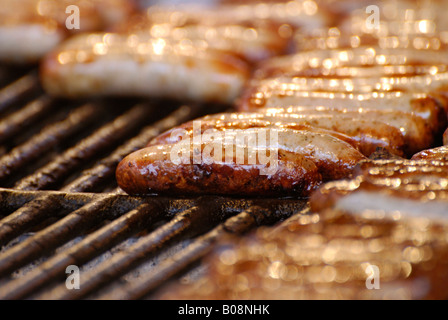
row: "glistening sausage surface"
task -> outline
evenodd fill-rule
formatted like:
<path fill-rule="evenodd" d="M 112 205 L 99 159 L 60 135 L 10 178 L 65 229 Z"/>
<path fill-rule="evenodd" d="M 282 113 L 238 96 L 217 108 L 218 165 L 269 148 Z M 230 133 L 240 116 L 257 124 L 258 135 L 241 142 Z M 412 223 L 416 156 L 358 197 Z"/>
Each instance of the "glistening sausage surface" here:
<path fill-rule="evenodd" d="M 357 119 L 341 114 L 330 115 L 325 113 L 312 115 L 304 115 L 296 114 L 287 110 L 276 110 L 272 109 L 254 113 L 226 113 L 206 116 L 195 121 L 201 122 L 202 130 L 213 129 L 223 130 L 232 129 L 260 128 L 269 127 L 287 128 L 300 130 L 304 129 L 328 134 L 347 142 L 361 151 L 364 155 L 369 156 L 379 147 L 384 148 L 396 155 L 401 156 L 404 154 L 405 142 L 404 136 L 399 129 L 380 121 L 364 119 Z M 177 132 L 184 131 L 191 133 L 193 129 L 194 122 L 189 122 L 165 133 L 154 140 L 152 144 L 172 142 L 171 136 Z"/>
<path fill-rule="evenodd" d="M 23 64 L 36 62 L 60 43 L 71 34 L 80 32 L 104 30 L 111 26 L 126 20 L 135 9 L 134 1 L 122 0 L 98 0 L 94 1 L 84 0 L 73 1 L 69 0 L 0 0 L 0 61 Z M 66 11 L 72 4 L 79 8 L 81 22 L 78 29 L 67 29 L 66 20 L 72 21 Z"/>
<path fill-rule="evenodd" d="M 130 155 L 122 161 L 117 170 L 117 177 L 120 187 L 132 194 L 169 192 L 180 193 L 208 193 L 249 195 L 260 194 L 280 195 L 284 194 L 291 195 L 305 196 L 323 180 L 332 180 L 348 176 L 358 162 L 366 158 L 347 143 L 332 136 L 303 130 L 281 129 L 267 129 L 265 136 L 248 141 L 261 132 L 260 128 L 246 129 L 241 137 L 237 131 L 226 131 L 224 136 L 221 131 L 215 130 L 207 133 L 209 138 L 196 143 L 188 137 L 177 143 L 154 145 Z M 186 155 L 181 162 L 177 156 L 182 149 Z M 265 156 L 269 155 L 269 162 L 260 160 L 260 152 Z M 243 162 L 238 156 L 237 147 L 244 153 Z M 211 152 L 210 146 L 213 146 L 213 161 L 209 161 Z M 249 155 L 254 155 L 252 162 L 249 162 Z M 266 174 L 259 174 L 263 169 Z M 194 160 L 199 154 L 199 160 Z M 229 159 L 228 149 L 231 151 Z"/>

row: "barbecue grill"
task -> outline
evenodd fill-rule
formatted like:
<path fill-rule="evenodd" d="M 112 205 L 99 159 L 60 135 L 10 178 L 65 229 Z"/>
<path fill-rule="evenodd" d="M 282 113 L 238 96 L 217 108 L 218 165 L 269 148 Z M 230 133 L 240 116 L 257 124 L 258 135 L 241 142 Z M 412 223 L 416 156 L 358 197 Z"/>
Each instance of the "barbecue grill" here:
<path fill-rule="evenodd" d="M 174 281 L 194 279 L 206 266 L 201 260 L 218 244 L 229 236 L 238 236 L 258 226 L 274 224 L 293 215 L 306 213 L 306 201 L 302 199 L 246 199 L 210 196 L 205 195 L 198 198 L 175 198 L 168 195 L 161 196 L 133 197 L 127 195 L 118 188 L 115 181 L 115 169 L 122 158 L 146 145 L 149 140 L 164 131 L 199 116 L 224 110 L 222 106 L 184 104 L 162 100 L 140 101 L 129 99 L 78 101 L 57 100 L 44 94 L 39 84 L 38 70 L 1 67 L 0 72 L 0 206 L 0 299 L 118 299 L 156 298 L 158 293 Z M 69 290 L 66 286 L 66 268 L 73 265 L 80 267 L 80 290 Z"/>

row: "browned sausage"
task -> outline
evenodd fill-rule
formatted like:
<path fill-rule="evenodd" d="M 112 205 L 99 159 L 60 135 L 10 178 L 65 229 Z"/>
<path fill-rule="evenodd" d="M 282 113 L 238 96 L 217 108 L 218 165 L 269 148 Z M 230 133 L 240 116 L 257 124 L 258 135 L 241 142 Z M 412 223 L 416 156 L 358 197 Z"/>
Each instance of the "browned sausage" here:
<path fill-rule="evenodd" d="M 320 175 L 318 180 L 313 172 L 310 177 L 299 177 L 297 173 L 293 174 L 302 188 L 307 184 L 314 187 L 322 180 L 333 180 L 348 176 L 358 162 L 365 159 L 363 155 L 347 143 L 332 136 L 305 130 L 301 131 L 289 129 L 268 128 L 263 131 L 271 137 L 276 137 L 277 141 L 267 142 L 268 136 L 256 136 L 264 129 L 260 128 L 245 129 L 240 137 L 241 130 L 228 130 L 224 133 L 218 130 L 210 130 L 205 132 L 200 141 L 196 142 L 189 139 L 188 135 L 179 142 L 170 144 L 154 145 L 129 156 L 121 163 L 117 172 L 117 178 L 121 187 L 129 193 L 141 193 L 150 190 L 154 192 L 163 192 L 172 189 L 176 192 L 195 193 L 206 192 L 230 194 L 237 193 L 233 186 L 238 186 L 240 195 L 251 195 L 255 193 L 256 185 L 249 184 L 250 178 L 260 184 L 261 194 L 268 193 L 269 185 L 272 181 L 272 193 L 279 191 L 277 179 L 285 179 L 284 193 L 297 193 L 286 174 L 285 168 L 293 168 L 293 172 L 299 171 L 304 175 L 312 165 Z M 270 168 L 275 169 L 272 165 L 278 162 L 278 171 L 267 177 L 256 177 L 263 168 L 258 152 L 262 151 L 267 156 L 269 150 L 270 163 L 265 165 L 264 169 Z M 249 165 L 249 158 L 243 159 L 237 157 L 238 151 L 233 152 L 238 148 L 242 148 L 245 155 L 257 153 Z M 217 150 L 213 149 L 213 161 L 206 161 L 210 158 L 205 150 L 210 147 L 212 143 L 217 143 Z M 186 151 L 187 159 L 183 162 L 174 157 L 181 148 Z M 219 178 L 223 169 L 229 176 L 220 183 Z M 200 173 L 189 178 L 182 172 L 193 173 L 196 169 Z M 245 142 L 246 136 L 248 140 L 254 137 L 253 144 Z M 226 184 L 232 184 L 231 190 L 227 190 Z M 231 150 L 231 159 L 228 158 L 227 150 Z M 297 168 L 305 164 L 305 170 Z M 174 185 L 166 182 L 171 180 L 175 181 Z M 311 188 L 304 188 L 306 194 Z M 199 159 L 194 160 L 195 155 L 199 155 Z M 186 184 L 187 179 L 191 185 Z M 207 174 L 202 171 L 206 170 Z"/>
<path fill-rule="evenodd" d="M 395 160 L 385 161 L 370 161 L 361 162 L 354 171 L 354 178 L 350 180 L 331 182 L 324 185 L 311 196 L 310 203 L 311 207 L 314 211 L 319 212 L 327 208 L 334 207 L 334 204 L 341 198 L 352 192 L 364 191 L 389 194 L 395 197 L 423 200 L 444 200 L 448 199 L 448 163 L 444 162 L 427 160 L 405 160 L 399 161 Z"/>
<path fill-rule="evenodd" d="M 387 160 L 365 161 L 362 162 L 357 165 L 353 173 L 353 177 L 361 176 L 366 177 L 377 178 L 396 177 L 402 174 L 417 172 L 423 174 L 444 173 L 448 174 L 448 162 L 425 160 Z"/>
<path fill-rule="evenodd" d="M 232 163 L 222 163 L 174 164 L 169 157 L 174 145 L 162 145 L 149 147 L 136 152 L 125 158 L 118 166 L 116 175 L 119 186 L 129 194 L 144 194 L 161 193 L 173 195 L 178 194 L 213 194 L 251 196 L 285 196 L 289 195 L 305 197 L 321 183 L 321 176 L 315 164 L 304 156 L 283 150 L 279 151 L 280 160 L 278 164 L 278 171 L 272 175 L 263 175 L 259 173 L 266 166 L 259 164 L 245 165 L 235 164 L 235 158 Z"/>
<path fill-rule="evenodd" d="M 273 56 L 283 54 L 287 49 L 292 32 L 284 32 L 285 26 L 266 19 L 253 19 L 249 17 L 239 16 L 237 7 L 233 8 L 235 14 L 231 14 L 233 9 L 225 7 L 229 14 L 224 13 L 222 7 L 211 8 L 197 7 L 193 9 L 186 7 L 169 8 L 155 6 L 148 9 L 145 13 L 134 17 L 123 26 L 117 27 L 117 31 L 129 34 L 149 34 L 155 38 L 161 38 L 173 41 L 186 41 L 191 40 L 206 45 L 210 48 L 232 53 L 240 56 L 250 62 L 258 62 Z"/>
<path fill-rule="evenodd" d="M 201 127 L 199 133 L 201 134 L 208 130 L 217 130 L 224 131 L 229 129 L 233 129 L 237 130 L 241 129 L 258 128 L 275 128 L 279 129 L 283 128 L 304 131 L 309 131 L 314 133 L 330 135 L 348 143 L 356 149 L 360 149 L 361 147 L 359 142 L 354 138 L 339 132 L 334 131 L 299 123 L 289 122 L 281 122 L 281 118 L 274 122 L 261 118 L 235 119 L 231 119 L 231 114 L 224 114 L 220 115 L 216 115 L 206 116 L 186 123 L 180 126 L 174 128 L 160 135 L 151 141 L 147 146 L 162 144 L 169 144 L 178 142 L 186 135 L 191 139 L 193 136 L 195 122 L 199 123 Z M 236 117 L 243 116 L 243 114 L 232 114 Z"/>
<path fill-rule="evenodd" d="M 425 150 L 420 152 L 416 154 L 411 158 L 414 160 L 426 160 L 443 161 L 447 161 L 448 163 L 448 146 L 443 146 L 437 148 Z"/>
<path fill-rule="evenodd" d="M 312 211 L 316 212 L 320 212 L 330 208 L 336 208 L 335 204 L 341 199 L 349 194 L 360 191 L 372 192 L 373 193 L 389 195 L 400 198 L 422 201 L 434 200 L 435 199 L 442 201 L 448 201 L 448 189 L 441 187 L 446 185 L 447 179 L 435 177 L 437 182 L 437 180 L 443 183 L 441 184 L 424 185 L 425 180 L 414 176 L 416 183 L 405 183 L 401 186 L 396 188 L 392 188 L 388 186 L 388 182 L 384 179 L 380 179 L 373 181 L 364 181 L 361 177 L 351 180 L 336 181 L 325 184 L 312 194 L 310 198 L 310 206 Z M 402 182 L 406 180 L 404 179 L 399 182 L 397 178 L 396 181 L 389 180 L 389 184 Z M 431 179 L 430 176 L 426 176 L 427 179 Z"/>
<path fill-rule="evenodd" d="M 46 57 L 41 68 L 41 77 L 43 85 L 47 92 L 53 95 L 73 98 L 86 97 L 98 95 L 160 97 L 185 100 L 231 103 L 239 94 L 249 75 L 248 64 L 235 56 L 211 49 L 196 47 L 194 43 L 188 44 L 161 39 L 155 39 L 149 36 L 137 36 L 109 33 L 80 34 L 70 39 Z"/>

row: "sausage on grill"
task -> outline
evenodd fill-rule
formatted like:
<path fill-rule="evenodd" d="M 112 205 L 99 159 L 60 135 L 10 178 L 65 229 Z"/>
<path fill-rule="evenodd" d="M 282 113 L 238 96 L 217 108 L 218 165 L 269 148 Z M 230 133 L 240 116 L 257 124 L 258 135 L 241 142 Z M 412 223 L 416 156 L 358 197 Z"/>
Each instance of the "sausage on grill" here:
<path fill-rule="evenodd" d="M 434 131 L 439 131 L 445 128 L 446 124 L 446 118 L 444 114 L 443 102 L 436 96 L 430 96 L 424 93 L 392 92 L 354 93 L 334 92 L 328 91 L 330 87 L 330 82 L 327 89 L 319 88 L 313 90 L 312 85 L 304 87 L 296 84 L 286 85 L 282 89 L 282 84 L 280 83 L 266 81 L 248 91 L 239 101 L 237 108 L 241 111 L 260 111 L 271 108 L 292 110 L 304 108 L 304 106 L 319 108 L 324 112 L 326 107 L 335 110 L 340 110 L 345 112 L 352 111 L 366 112 L 375 110 L 384 112 L 397 111 L 411 114 L 419 117 L 425 120 Z"/>
<path fill-rule="evenodd" d="M 133 1 L 121 0 L 98 0 L 94 1 L 84 0 L 73 1 L 67 0 L 0 0 L 0 61 L 18 63 L 34 63 L 54 48 L 70 34 L 76 32 L 103 30 L 126 19 L 134 10 Z M 65 26 L 70 14 L 65 12 L 70 5 L 75 5 L 79 8 L 80 18 L 79 29 L 69 29 Z"/>
<path fill-rule="evenodd" d="M 167 40 L 143 36 L 103 33 L 79 35 L 68 40 L 44 60 L 41 70 L 41 79 L 44 87 L 51 95 L 76 98 L 100 95 L 158 97 L 166 97 L 175 99 L 225 103 L 231 103 L 239 94 L 249 75 L 249 69 L 246 63 L 235 56 L 218 51 L 197 46 L 195 43 L 171 42 Z"/>
<path fill-rule="evenodd" d="M 439 203 L 418 203 L 414 208 L 415 202 L 397 202 L 408 206 L 399 207 L 392 215 L 379 210 L 366 212 L 357 206 L 359 200 L 379 203 L 377 194 L 351 194 L 339 203 L 343 209 L 329 209 L 322 212 L 296 215 L 275 227 L 263 227 L 245 237 L 235 237 L 216 249 L 206 260 L 209 269 L 198 279 L 184 283 L 178 283 L 161 292 L 160 299 L 247 299 L 251 300 L 276 299 L 388 299 L 392 297 L 402 299 L 447 299 L 446 285 L 448 276 L 445 272 L 448 252 L 446 209 L 447 202 Z M 375 270 L 379 270 L 380 280 L 372 278 L 370 284 L 380 284 L 380 290 L 369 290 L 365 288 Z M 398 199 L 379 198 L 391 204 Z"/>
<path fill-rule="evenodd" d="M 274 175 L 262 175 L 261 170 L 265 169 L 266 165 L 258 163 L 254 164 L 236 164 L 236 159 L 232 159 L 232 162 L 216 162 L 206 163 L 202 161 L 197 164 L 193 164 L 193 158 L 188 164 L 175 164 L 170 157 L 174 145 L 160 145 L 146 148 L 136 152 L 125 158 L 117 168 L 117 181 L 120 187 L 129 194 L 135 195 L 152 194 L 168 194 L 172 195 L 205 194 L 237 195 L 244 196 L 286 196 L 290 195 L 305 197 L 322 182 L 322 178 L 315 164 L 304 156 L 283 150 L 279 150 L 278 168 Z"/>
<path fill-rule="evenodd" d="M 285 26 L 268 19 L 256 19 L 252 17 L 239 16 L 237 7 L 233 8 L 233 15 L 231 7 L 217 7 L 213 8 L 199 7 L 190 8 L 186 7 L 174 8 L 157 7 L 151 7 L 143 14 L 136 16 L 130 21 L 123 25 L 116 28 L 117 31 L 137 35 L 142 34 L 150 35 L 155 38 L 161 38 L 173 41 L 194 41 L 200 44 L 200 40 L 210 48 L 230 52 L 242 57 L 250 62 L 257 62 L 267 58 L 285 53 L 293 32 L 285 32 Z"/>
<path fill-rule="evenodd" d="M 218 8 L 221 16 L 252 21 L 261 19 L 273 21 L 296 28 L 300 30 L 311 30 L 323 27 L 330 23 L 330 17 L 326 11 L 320 9 L 317 3 L 304 1 L 270 0 L 260 0 L 258 1 L 217 1 L 220 5 Z"/>
<path fill-rule="evenodd" d="M 310 204 L 313 211 L 318 212 L 328 208 L 332 208 L 339 199 L 351 193 L 361 191 L 383 194 L 388 196 L 421 201 L 435 200 L 448 200 L 448 180 L 447 176 L 448 168 L 448 163 L 446 162 L 427 160 L 404 160 L 402 161 L 382 161 L 370 163 L 362 163 L 354 171 L 354 179 L 331 182 L 326 184 L 313 193 L 310 200 Z M 387 208 L 385 204 L 382 207 Z"/>
<path fill-rule="evenodd" d="M 441 116 L 441 112 L 448 112 L 447 90 L 448 86 L 448 60 L 442 51 L 406 49 L 397 49 L 391 50 L 365 47 L 355 49 L 314 51 L 273 58 L 266 61 L 255 71 L 255 75 L 238 105 L 238 109 L 243 111 L 274 107 L 290 107 L 308 105 L 336 106 L 342 108 L 392 109 L 414 113 L 426 119 L 435 130 L 440 130 L 446 123 L 446 117 Z"/>
<path fill-rule="evenodd" d="M 226 131 L 224 136 L 221 131 L 216 130 L 208 133 L 210 137 L 214 135 L 209 142 L 217 143 L 219 150 L 225 150 L 218 154 L 212 153 L 218 158 L 208 162 L 205 150 L 208 146 L 208 140 L 196 143 L 198 147 L 191 143 L 191 139 L 184 139 L 178 143 L 154 145 L 130 155 L 121 162 L 117 171 L 117 179 L 121 188 L 132 194 L 141 194 L 153 192 L 198 193 L 239 194 L 243 195 L 268 194 L 305 196 L 323 180 L 339 179 L 350 174 L 354 166 L 365 157 L 349 144 L 330 135 L 306 131 L 287 129 L 266 129 L 271 139 L 275 133 L 278 139 L 272 144 L 266 142 L 268 138 L 255 136 L 263 129 L 255 128 L 245 130 L 243 140 L 247 137 L 257 137 L 253 144 L 248 142 L 243 144 L 238 138 L 239 131 Z M 241 148 L 246 156 L 259 152 L 273 156 L 270 164 L 263 165 L 258 155 L 250 165 L 248 158 L 242 161 L 237 156 L 236 148 Z M 186 161 L 173 162 L 172 151 L 181 146 L 188 156 Z M 278 161 L 278 168 L 267 175 L 260 174 L 261 170 L 266 170 Z M 231 159 L 226 156 L 229 149 L 233 151 Z M 198 161 L 193 161 L 195 154 L 200 156 Z"/>

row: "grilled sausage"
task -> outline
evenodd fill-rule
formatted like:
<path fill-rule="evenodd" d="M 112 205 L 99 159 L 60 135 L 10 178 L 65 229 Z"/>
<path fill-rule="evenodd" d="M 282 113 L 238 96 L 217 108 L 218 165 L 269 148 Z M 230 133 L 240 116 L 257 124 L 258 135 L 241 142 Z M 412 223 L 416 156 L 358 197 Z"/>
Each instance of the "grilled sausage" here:
<path fill-rule="evenodd" d="M 360 190 L 363 191 L 377 193 L 400 198 L 411 199 L 424 202 L 435 198 L 441 201 L 448 201 L 448 190 L 441 188 L 440 184 L 434 188 L 435 185 L 430 186 L 426 186 L 422 183 L 412 184 L 398 188 L 388 188 L 383 178 L 378 181 L 359 181 L 362 179 L 354 179 L 356 180 L 342 181 L 338 181 L 326 184 L 313 193 L 310 199 L 310 203 L 311 209 L 315 212 L 319 212 L 330 208 L 334 208 L 337 201 L 349 194 Z M 401 182 L 397 179 L 396 179 L 395 183 L 397 184 Z M 443 184 L 444 185 L 447 179 L 443 179 Z"/>
<path fill-rule="evenodd" d="M 340 203 L 346 211 L 331 209 L 318 213 L 298 214 L 274 227 L 263 227 L 247 236 L 234 237 L 207 257 L 207 270 L 197 280 L 175 285 L 162 291 L 158 299 L 188 300 L 193 299 L 224 299 L 273 300 L 280 299 L 329 300 L 338 299 L 357 300 L 362 299 L 371 300 L 396 298 L 401 299 L 447 299 L 446 283 L 448 276 L 445 272 L 448 250 L 446 213 L 442 210 L 447 203 L 417 203 L 401 199 L 379 197 L 391 208 L 401 203 L 406 204 L 393 213 L 371 210 L 368 214 L 355 206 L 360 201 L 382 204 L 381 200 L 375 202 L 375 194 L 357 193 L 345 197 Z M 381 271 L 381 290 L 366 290 L 366 279 L 376 268 Z"/>
<path fill-rule="evenodd" d="M 321 10 L 316 2 L 296 1 L 286 1 L 263 0 L 259 1 L 218 1 L 222 4 L 218 7 L 223 17 L 230 17 L 234 19 L 247 20 L 253 21 L 256 20 L 269 20 L 277 22 L 281 24 L 289 25 L 295 28 L 300 28 L 300 30 L 312 30 L 316 28 L 320 28 L 326 26 L 330 23 L 330 16 L 323 10 Z"/>
<path fill-rule="evenodd" d="M 416 154 L 411 158 L 414 160 L 423 160 L 444 161 L 448 161 L 448 146 L 444 146 L 436 148 L 425 150 L 420 152 Z"/>
<path fill-rule="evenodd" d="M 448 223 L 448 218 L 446 215 L 446 210 L 448 203 L 446 198 L 442 201 L 422 201 L 419 199 L 411 199 L 394 194 L 389 194 L 384 192 L 368 191 L 361 190 L 356 192 L 350 193 L 338 199 L 334 205 L 334 209 L 351 214 L 372 220 L 390 220 L 397 219 L 397 216 L 404 220 L 415 217 L 428 219 L 433 223 Z"/>
<path fill-rule="evenodd" d="M 369 109 L 365 109 L 361 108 L 357 110 L 328 107 L 302 106 L 288 108 L 287 111 L 298 117 L 308 117 L 311 119 L 315 116 L 323 116 L 321 115 L 331 116 L 336 118 L 340 116 L 352 118 L 355 120 L 374 119 L 375 121 L 384 123 L 393 127 L 400 131 L 403 135 L 405 140 L 405 153 L 411 155 L 418 151 L 431 147 L 434 142 L 437 129 L 440 125 L 435 128 L 430 126 L 426 120 L 416 115 L 401 111 L 397 111 L 390 109 L 383 110 Z M 274 112 L 283 111 L 281 109 L 269 109 L 268 112 Z"/>
<path fill-rule="evenodd" d="M 180 194 L 184 195 L 193 194 L 215 194 L 249 196 L 286 196 L 290 195 L 305 197 L 321 183 L 322 179 L 315 164 L 304 156 L 283 150 L 278 151 L 280 158 L 276 172 L 271 175 L 261 175 L 262 170 L 267 167 L 259 163 L 249 165 L 237 164 L 235 159 L 228 163 L 206 163 L 201 161 L 197 164 L 188 163 L 184 164 L 174 164 L 170 156 L 174 145 L 162 145 L 160 146 L 153 146 L 136 152 L 125 158 L 119 165 L 116 173 L 118 185 L 129 194 Z"/>
<path fill-rule="evenodd" d="M 187 100 L 227 103 L 231 103 L 239 94 L 242 87 L 248 78 L 249 70 L 247 64 L 234 56 L 210 49 L 198 47 L 193 43 L 188 44 L 143 36 L 114 34 L 110 33 L 97 33 L 80 35 L 70 39 L 45 59 L 41 69 L 41 76 L 43 85 L 47 92 L 55 96 L 74 97 L 83 97 L 97 95 L 166 97 Z"/>
<path fill-rule="evenodd" d="M 353 47 L 364 43 L 358 39 L 368 35 L 376 39 L 376 42 L 369 45 L 376 45 L 382 48 L 414 48 L 420 50 L 443 50 L 446 48 L 447 40 L 443 32 L 447 30 L 446 16 L 447 4 L 445 1 L 437 1 L 426 2 L 405 0 L 392 2 L 382 1 L 378 2 L 381 11 L 385 10 L 389 13 L 381 18 L 381 23 L 379 28 L 366 28 L 365 8 L 368 4 L 364 6 L 360 6 L 355 10 L 350 11 L 348 19 L 345 19 L 339 26 L 338 35 L 334 32 L 332 33 L 333 37 L 331 43 L 334 48 L 339 40 L 351 41 Z M 410 27 L 401 28 L 405 25 Z"/>
<path fill-rule="evenodd" d="M 188 122 L 180 126 L 173 128 L 153 139 L 148 145 L 169 144 L 176 143 L 187 137 L 192 139 L 195 132 L 201 134 L 208 130 L 212 130 L 225 131 L 230 129 L 233 130 L 238 130 L 254 128 L 274 128 L 281 129 L 283 128 L 329 135 L 348 143 L 356 149 L 360 150 L 360 143 L 355 139 L 342 133 L 341 133 L 304 124 L 297 124 L 290 121 L 283 121 L 286 119 L 275 119 L 278 121 L 274 121 L 261 118 L 244 118 L 243 114 L 223 114 L 217 115 L 206 116 L 193 121 Z M 200 130 L 195 131 L 195 123 L 200 124 Z M 236 119 L 231 119 L 233 115 Z M 237 118 L 243 116 L 241 120 Z"/>
<path fill-rule="evenodd" d="M 262 137 L 257 136 L 263 129 L 246 129 L 240 136 L 241 131 L 229 130 L 223 134 L 220 130 L 205 132 L 201 138 L 206 140 L 197 143 L 201 151 L 192 143 L 190 139 L 184 139 L 178 143 L 170 144 L 154 145 L 136 153 L 132 154 L 122 161 L 117 171 L 117 178 L 120 186 L 129 193 L 163 192 L 170 190 L 174 192 L 196 193 L 205 192 L 231 194 L 252 195 L 257 193 L 256 184 L 260 183 L 260 194 L 281 194 L 278 183 L 285 178 L 283 194 L 292 194 L 305 195 L 313 188 L 304 186 L 309 185 L 314 187 L 320 183 L 321 179 L 328 180 L 337 179 L 349 175 L 355 165 L 365 157 L 347 143 L 332 136 L 305 131 L 286 129 L 269 129 L 265 130 L 270 136 L 275 135 L 277 139 L 274 144 L 266 143 L 267 136 Z M 278 168 L 277 172 L 265 177 L 255 177 L 263 167 L 258 152 L 263 152 L 266 156 L 268 150 L 273 163 L 278 162 Z M 181 146 L 188 156 L 185 162 L 178 161 L 173 163 L 172 150 L 176 151 Z M 299 192 L 286 174 L 288 168 L 293 168 L 294 176 L 300 188 L 304 189 L 303 193 Z M 207 161 L 210 157 L 206 151 L 212 143 L 216 143 L 220 153 L 213 152 L 214 161 Z M 252 164 L 248 165 L 249 157 L 245 160 L 237 157 L 237 147 L 242 149 L 247 157 L 252 154 Z M 316 180 L 316 174 L 306 175 L 311 165 L 305 165 L 306 170 L 297 168 L 309 162 L 321 178 Z M 195 154 L 201 154 L 195 165 L 192 160 Z M 247 138 L 255 144 L 243 143 L 239 140 Z M 232 159 L 228 159 L 228 148 L 232 151 Z M 188 178 L 187 174 L 197 173 Z M 209 138 L 204 138 L 205 134 L 209 134 Z M 175 183 L 168 183 L 171 179 Z M 228 183 L 233 186 L 227 188 Z M 225 171 L 226 175 L 220 176 Z"/>
<path fill-rule="evenodd" d="M 65 33 L 53 25 L 45 23 L 50 20 L 41 18 L 41 21 L 27 25 L 10 26 L 0 25 L 0 61 L 8 63 L 21 64 L 29 64 L 37 62 L 40 58 L 57 46 L 65 37 Z"/>
<path fill-rule="evenodd" d="M 381 80 L 392 85 L 409 85 L 408 89 L 419 85 L 424 88 L 428 85 L 437 85 L 439 80 L 446 84 L 447 76 L 447 58 L 443 51 L 407 49 L 384 49 L 368 47 L 361 47 L 352 49 L 312 51 L 273 58 L 263 63 L 256 72 L 255 76 L 256 80 L 279 77 L 294 77 L 340 79 L 367 79 Z M 426 77 L 434 81 L 420 82 Z"/>
<path fill-rule="evenodd" d="M 119 23 L 130 15 L 134 9 L 133 1 L 119 0 L 108 1 L 104 0 L 91 1 L 83 0 L 74 2 L 69 0 L 0 0 L 0 61 L 18 63 L 35 63 L 43 56 L 54 48 L 68 35 L 74 32 L 100 30 L 106 28 L 112 24 Z M 66 25 L 66 20 L 69 16 L 65 10 L 71 5 L 76 5 L 79 9 L 82 18 L 80 29 L 67 30 Z"/>
<path fill-rule="evenodd" d="M 117 28 L 117 31 L 132 34 L 146 34 L 156 38 L 168 39 L 172 41 L 202 41 L 210 48 L 233 53 L 251 62 L 257 62 L 275 55 L 283 54 L 287 49 L 292 32 L 285 32 L 285 27 L 272 21 L 259 19 L 246 19 L 230 12 L 224 15 L 221 7 L 211 8 L 176 8 L 150 7 L 146 13 L 135 17 L 124 25 Z"/>
<path fill-rule="evenodd" d="M 431 174 L 435 173 L 448 174 L 448 162 L 427 160 L 377 160 L 375 161 L 365 161 L 358 164 L 353 173 L 353 177 L 361 176 L 364 178 L 380 178 L 395 177 L 412 172 L 424 174 L 427 173 Z"/>
<path fill-rule="evenodd" d="M 431 94 L 434 100 L 430 104 L 439 104 L 448 111 L 447 89 L 448 85 L 448 60 L 442 51 L 408 49 L 396 49 L 392 50 L 367 48 L 361 48 L 342 50 L 325 50 L 317 52 L 306 52 L 298 54 L 273 58 L 265 62 L 256 70 L 255 75 L 246 93 L 239 104 L 239 110 L 249 110 L 253 108 L 290 106 L 310 104 L 307 100 L 311 96 L 313 100 L 319 97 L 326 100 L 326 103 L 332 103 L 340 98 L 344 98 L 339 105 L 355 103 L 346 101 L 363 99 L 358 104 L 369 104 L 368 100 L 373 98 L 388 99 L 391 95 L 384 96 L 383 92 L 411 92 Z M 389 103 L 410 109 L 409 104 L 413 104 L 413 99 L 399 101 L 395 104 L 391 99 Z M 369 102 L 379 107 L 383 101 Z M 437 121 L 437 117 L 432 112 L 431 119 Z M 423 104 L 427 104 L 431 102 L 426 98 Z M 309 91 L 319 92 L 308 95 Z M 362 95 L 371 95 L 366 98 Z"/>
<path fill-rule="evenodd" d="M 324 88 L 312 89 L 314 88 L 291 83 L 287 84 L 268 82 L 252 89 L 248 91 L 239 101 L 237 108 L 241 111 L 257 111 L 268 108 L 284 108 L 290 110 L 301 106 L 327 107 L 345 111 L 357 111 L 361 110 L 396 111 L 405 112 L 422 118 L 435 132 L 439 132 L 446 127 L 446 120 L 445 111 L 442 105 L 443 101 L 435 97 L 422 93 L 390 92 L 348 93 L 340 92 L 320 91 Z M 328 82 L 328 88 L 330 88 L 330 83 Z"/>

